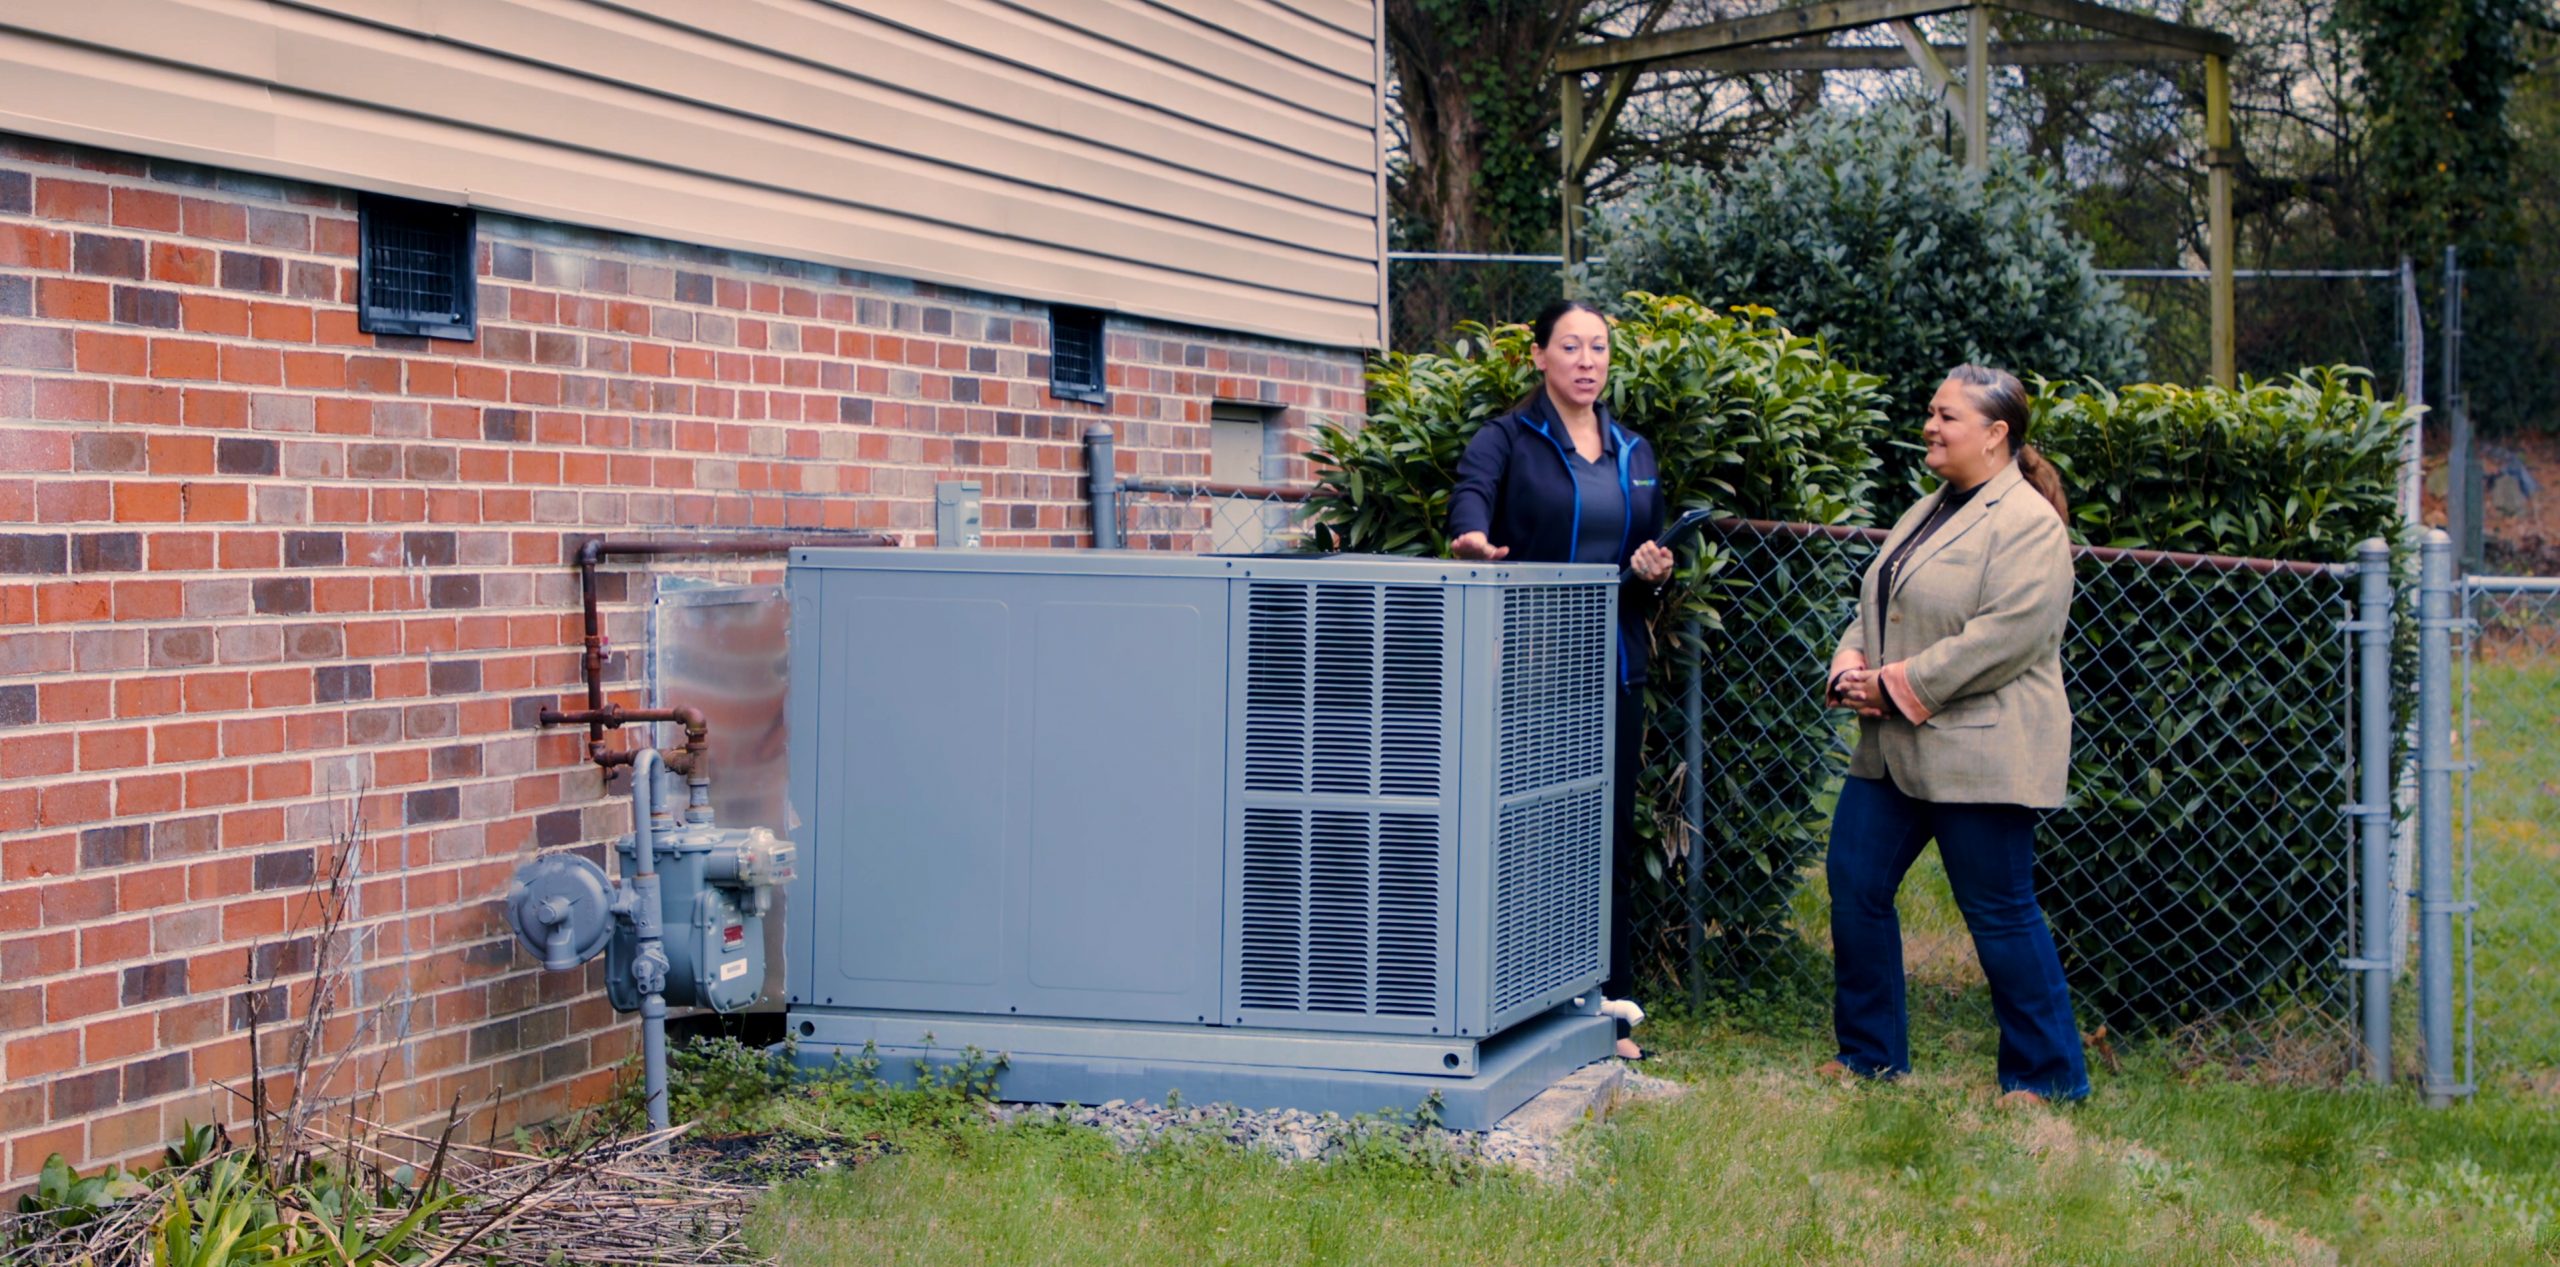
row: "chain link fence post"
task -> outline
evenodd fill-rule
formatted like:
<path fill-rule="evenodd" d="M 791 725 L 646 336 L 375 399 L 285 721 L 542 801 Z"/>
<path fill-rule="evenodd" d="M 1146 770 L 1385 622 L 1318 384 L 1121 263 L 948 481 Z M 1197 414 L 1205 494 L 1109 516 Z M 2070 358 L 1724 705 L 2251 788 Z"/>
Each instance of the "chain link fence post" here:
<path fill-rule="evenodd" d="M 1682 685 L 1681 734 L 1682 782 L 1682 843 L 1684 848 L 1687 913 L 1688 984 L 1692 1005 L 1703 1007 L 1708 996 L 1708 973 L 1706 969 L 1706 878 L 1697 853 L 1704 848 L 1704 816 L 1705 792 L 1703 758 L 1704 705 L 1702 635 L 1700 623 L 1693 618 L 1682 625 L 1682 644 L 1687 653 Z"/>
<path fill-rule="evenodd" d="M 2420 624 L 2420 875 L 2421 1024 L 2425 1063 L 2424 1099 L 2430 1107 L 2445 1107 L 2470 1090 L 2456 1081 L 2453 1042 L 2453 965 L 2450 918 L 2462 904 L 2452 894 L 2452 777 L 2456 769 L 2452 754 L 2453 685 L 2450 661 L 2450 637 L 2458 619 L 2454 610 L 2453 541 L 2441 528 L 2427 532 L 2421 551 Z"/>
<path fill-rule="evenodd" d="M 1116 476 L 1114 431 L 1108 424 L 1097 424 L 1087 429 L 1084 437 L 1088 480 L 1088 496 L 1094 549 L 1115 550 L 1123 547 Z"/>
<path fill-rule="evenodd" d="M 2389 544 L 2378 538 L 2362 542 L 2358 551 L 2358 613 L 2353 627 L 2358 637 L 2359 668 L 2356 760 L 2361 789 L 2354 811 L 2360 818 L 2361 836 L 2360 882 L 2362 910 L 2360 952 L 2346 967 L 2362 974 L 2362 1011 L 2366 1074 L 2375 1085 L 2389 1085 L 2391 1079 L 2392 905 L 2392 849 L 2394 826 L 2390 668 L 2393 594 Z"/>

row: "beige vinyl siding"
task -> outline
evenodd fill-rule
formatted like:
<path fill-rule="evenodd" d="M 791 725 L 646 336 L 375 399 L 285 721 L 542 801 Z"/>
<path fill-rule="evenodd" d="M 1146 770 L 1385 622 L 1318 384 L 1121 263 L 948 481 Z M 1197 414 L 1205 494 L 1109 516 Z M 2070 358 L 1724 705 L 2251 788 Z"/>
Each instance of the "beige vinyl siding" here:
<path fill-rule="evenodd" d="M 1375 8 L 1341 0 L 717 0 L 77 0 L 0 0 L 0 129 L 272 174 L 880 271 L 887 274 L 1332 346 L 1370 346 L 1380 341 L 1383 274 Z"/>

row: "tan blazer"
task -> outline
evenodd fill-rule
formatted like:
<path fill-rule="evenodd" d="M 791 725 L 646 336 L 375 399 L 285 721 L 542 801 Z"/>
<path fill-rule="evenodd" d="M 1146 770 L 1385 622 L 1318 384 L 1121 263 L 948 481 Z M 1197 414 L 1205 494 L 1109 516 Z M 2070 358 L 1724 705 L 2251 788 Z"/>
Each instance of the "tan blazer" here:
<path fill-rule="evenodd" d="M 1890 777 L 1905 794 L 1924 801 L 2003 803 L 2050 809 L 2063 804 L 2068 776 L 2072 722 L 2058 655 L 2075 584 L 2067 532 L 2061 519 L 2012 462 L 1907 558 L 1884 622 L 1873 619 L 1882 569 L 1892 550 L 1934 510 L 1945 490 L 1928 494 L 1903 515 L 1863 576 L 1856 620 L 1843 635 L 1839 654 L 1862 653 L 1872 669 L 1903 661 L 1910 688 L 1931 716 L 1918 726 L 1898 716 L 1863 718 L 1850 774 L 1867 778 Z"/>

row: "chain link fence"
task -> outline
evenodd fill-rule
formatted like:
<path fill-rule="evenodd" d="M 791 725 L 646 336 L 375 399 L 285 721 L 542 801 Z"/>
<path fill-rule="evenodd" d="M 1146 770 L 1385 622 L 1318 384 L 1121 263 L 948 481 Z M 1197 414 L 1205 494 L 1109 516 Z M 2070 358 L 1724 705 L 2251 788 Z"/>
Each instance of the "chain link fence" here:
<path fill-rule="evenodd" d="M 2466 1064 L 2480 1078 L 2499 1080 L 2545 1095 L 2560 1093 L 2560 577 L 2515 578 L 2474 575 L 2461 582 L 2461 604 L 2469 622 L 2462 639 L 2461 710 L 2455 736 L 2464 770 L 2457 808 L 2465 904 L 2471 907 L 2464 950 Z"/>
<path fill-rule="evenodd" d="M 2086 1032 L 2120 1040 L 2166 1039 L 2201 1059 L 2295 1081 L 2334 1082 L 2353 1076 L 2360 1056 L 2356 952 L 2358 887 L 2354 567 L 2078 548 L 2076 601 L 2062 656 L 2075 718 L 2071 804 L 2044 820 L 2037 883 Z M 1659 628 L 1639 794 L 1635 957 L 1646 1000 L 1828 996 L 1830 918 L 1820 869 L 1833 808 L 1856 736 L 1855 718 L 1821 703 L 1823 676 L 1880 530 L 1723 520 L 1700 538 L 1715 623 Z M 2547 1053 L 2560 1041 L 2560 878 L 2551 816 L 2560 769 L 2545 769 L 2542 795 L 2500 822 L 2537 822 L 2517 856 L 2542 867 L 2493 868 L 2492 818 L 2480 816 L 2480 883 L 2518 894 L 2515 923 L 2481 923 L 2479 1018 L 2484 1030 Z M 1216 553 L 1306 549 L 1305 488 L 1120 479 L 1097 491 L 1109 547 Z M 1987 1050 L 1994 1037 L 1989 997 L 1965 926 L 1932 851 L 1906 881 L 1901 905 L 1913 1019 Z M 2538 707 L 2547 731 L 2560 691 L 2560 593 L 2542 596 L 2537 633 L 2482 634 L 2475 677 L 2486 694 Z M 2543 676 L 2539 692 L 2490 686 L 2507 647 L 2532 646 Z"/>
<path fill-rule="evenodd" d="M 1308 489 L 1295 487 L 1152 481 L 1123 481 L 1117 485 L 1121 548 L 1212 554 L 1296 552 L 1308 548 L 1309 531 L 1303 516 Z"/>
<path fill-rule="evenodd" d="M 2280 1065 L 2290 1077 L 2343 1078 L 2356 1061 L 2354 980 L 2342 967 L 2355 935 L 2354 689 L 2348 633 L 2353 570 L 2343 567 L 2080 549 L 2074 615 L 2062 656 L 2076 720 L 2071 804 L 2044 821 L 2037 882 L 2086 1031 L 2181 1040 L 2214 1060 Z M 1639 910 L 1639 973 L 1659 991 L 1704 999 L 1731 989 L 1828 979 L 1828 917 L 1819 865 L 1856 730 L 1854 720 L 1819 701 L 1830 653 L 1851 616 L 1856 580 L 1884 534 L 1871 530 L 1725 522 L 1705 546 L 1722 613 L 1719 626 L 1673 636 L 1649 705 L 1650 736 L 1639 792 L 1650 811 Z M 1902 914 L 1913 1012 L 1975 1023 L 1989 1042 L 1989 999 L 1965 928 L 1933 855 L 1905 883 Z"/>

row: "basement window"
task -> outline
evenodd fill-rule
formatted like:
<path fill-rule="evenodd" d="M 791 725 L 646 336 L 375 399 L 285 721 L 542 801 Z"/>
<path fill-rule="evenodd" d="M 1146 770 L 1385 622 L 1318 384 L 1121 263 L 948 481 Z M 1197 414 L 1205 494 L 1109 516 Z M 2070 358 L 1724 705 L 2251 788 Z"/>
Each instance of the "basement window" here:
<path fill-rule="evenodd" d="M 1051 307 L 1051 394 L 1059 399 L 1098 404 L 1108 404 L 1103 313 L 1090 309 L 1055 306 Z"/>
<path fill-rule="evenodd" d="M 464 340 L 476 338 L 476 251 L 474 214 L 468 209 L 370 194 L 359 196 L 360 267 L 359 328 L 366 333 Z"/>

